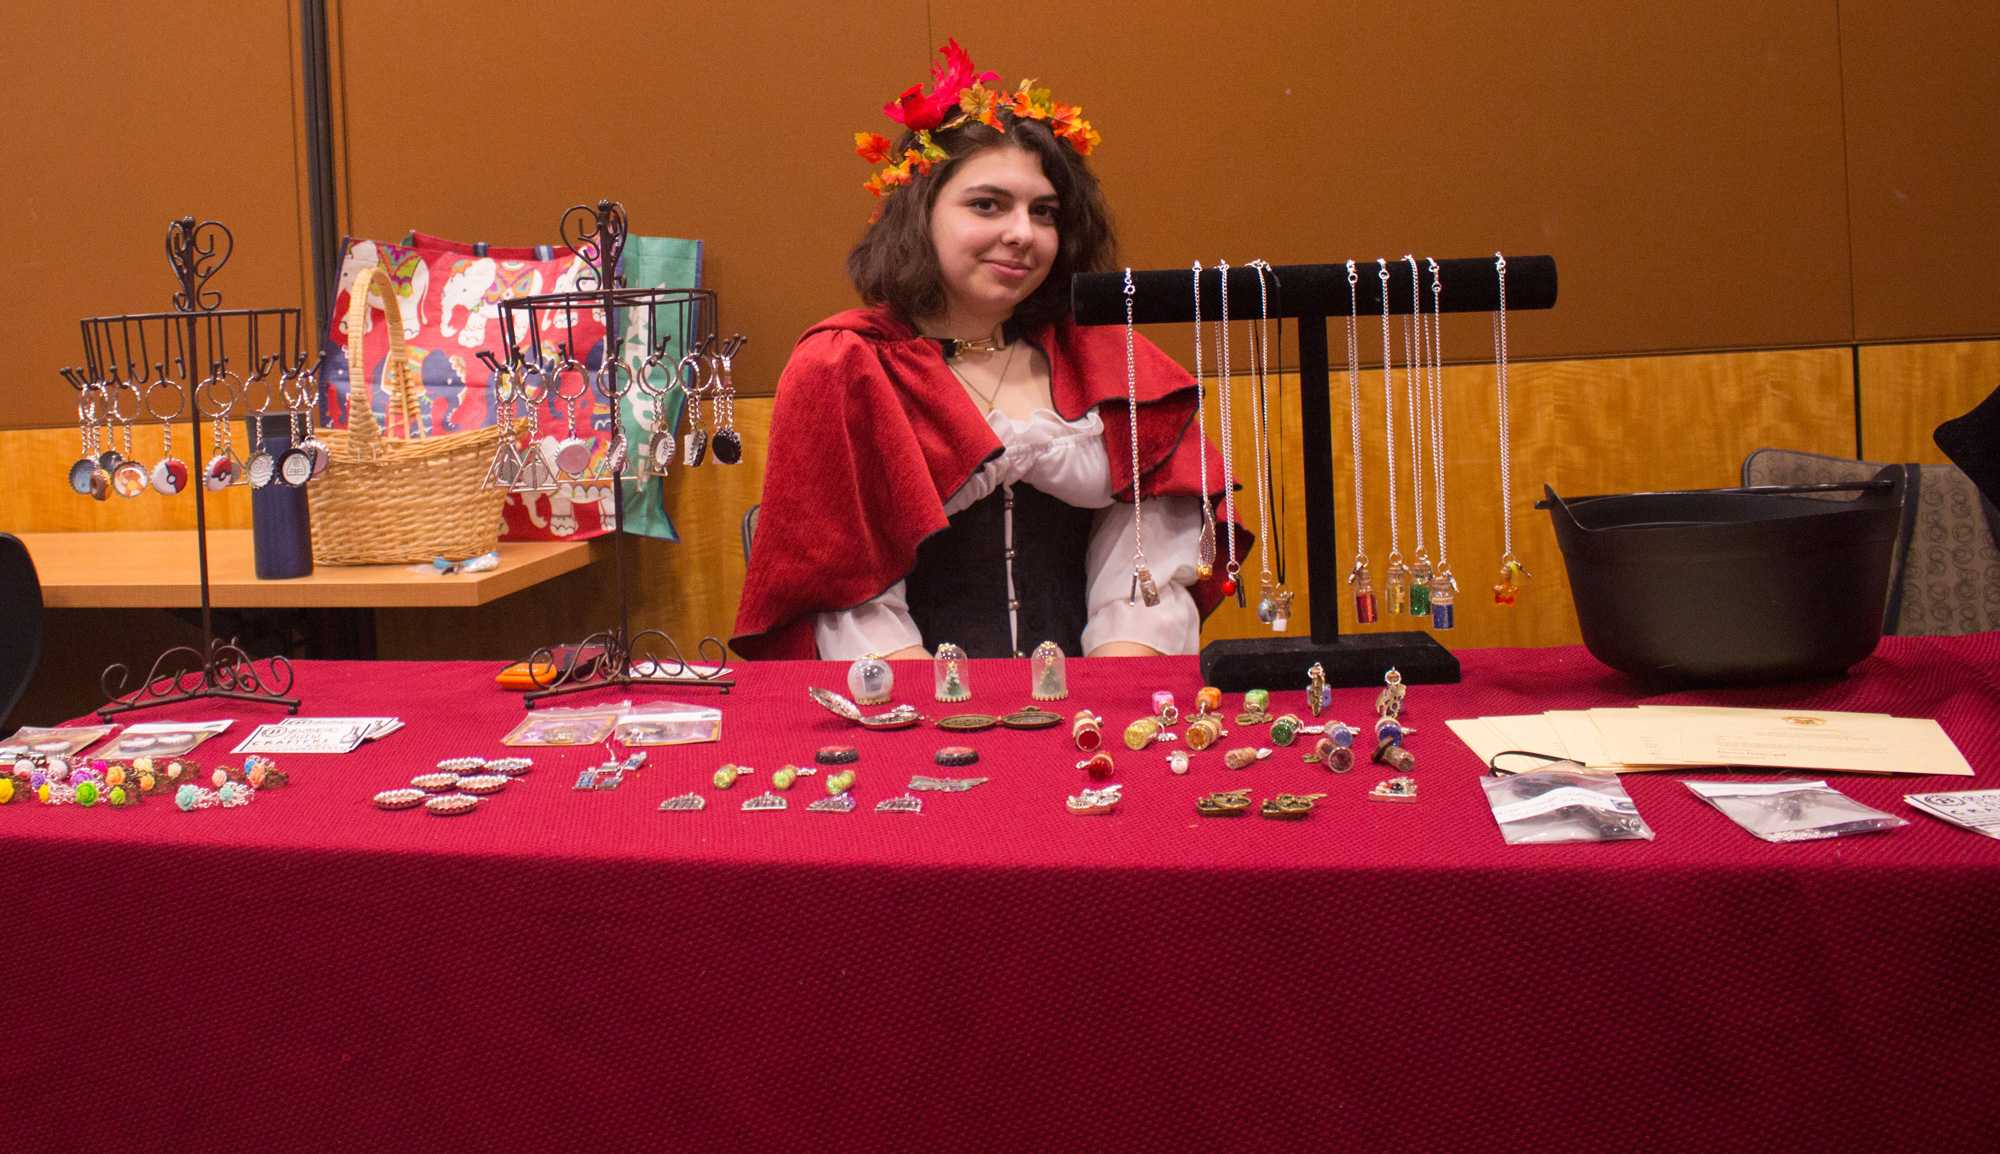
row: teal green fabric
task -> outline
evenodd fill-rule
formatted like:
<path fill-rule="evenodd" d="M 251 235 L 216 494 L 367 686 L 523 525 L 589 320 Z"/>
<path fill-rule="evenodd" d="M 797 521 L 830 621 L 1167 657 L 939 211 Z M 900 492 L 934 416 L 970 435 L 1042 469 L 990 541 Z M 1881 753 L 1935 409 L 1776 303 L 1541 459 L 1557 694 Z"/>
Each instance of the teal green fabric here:
<path fill-rule="evenodd" d="M 626 285 L 636 288 L 699 288 L 701 281 L 702 243 L 698 240 L 630 235 L 623 253 L 622 270 Z M 627 532 L 678 542 L 679 538 L 664 507 L 664 481 L 657 477 L 638 482 L 629 474 L 624 482 L 625 524 Z M 644 389 L 634 388 L 629 393 L 620 413 L 632 468 L 654 430 L 653 398 Z M 648 319 L 643 310 L 625 310 L 621 318 L 621 354 L 628 363 L 645 359 Z M 655 368 L 650 383 L 654 389 L 664 388 L 670 378 L 670 367 L 684 352 L 676 332 L 669 339 L 666 367 Z M 678 388 L 667 395 L 666 427 L 677 427 L 687 400 Z M 696 331 L 708 318 L 693 318 Z"/>

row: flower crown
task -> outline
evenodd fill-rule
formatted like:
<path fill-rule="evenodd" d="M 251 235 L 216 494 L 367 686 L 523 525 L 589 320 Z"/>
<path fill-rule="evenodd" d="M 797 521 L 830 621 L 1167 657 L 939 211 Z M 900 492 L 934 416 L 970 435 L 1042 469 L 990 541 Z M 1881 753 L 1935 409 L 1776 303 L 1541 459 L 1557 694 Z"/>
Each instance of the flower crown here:
<path fill-rule="evenodd" d="M 913 173 L 926 175 L 936 163 L 949 159 L 944 149 L 933 142 L 932 131 L 951 130 L 974 120 L 1004 133 L 1002 118 L 1044 120 L 1057 138 L 1066 142 L 1080 156 L 1090 155 L 1102 137 L 1081 115 L 1081 108 L 1055 100 L 1050 91 L 1025 78 L 1011 94 L 988 84 L 999 80 L 997 72 L 975 72 L 972 60 L 953 38 L 941 50 L 945 63 L 933 67 L 931 92 L 924 93 L 922 84 L 913 85 L 883 107 L 885 114 L 914 135 L 914 145 L 863 184 L 878 199 L 911 181 Z M 889 159 L 893 146 L 887 137 L 873 132 L 854 133 L 855 151 L 864 160 L 874 165 Z"/>

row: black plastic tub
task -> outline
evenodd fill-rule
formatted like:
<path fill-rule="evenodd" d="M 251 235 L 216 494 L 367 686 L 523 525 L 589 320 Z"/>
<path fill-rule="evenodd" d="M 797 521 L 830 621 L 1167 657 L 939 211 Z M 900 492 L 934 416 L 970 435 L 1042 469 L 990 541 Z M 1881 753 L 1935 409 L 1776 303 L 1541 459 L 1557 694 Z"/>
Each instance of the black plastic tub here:
<path fill-rule="evenodd" d="M 1546 501 L 1563 556 L 1585 646 L 1598 661 L 1655 684 L 1753 684 L 1838 676 L 1872 653 L 1881 635 L 1893 554 L 1898 545 L 1904 493 L 1902 470 L 1890 468 L 1869 481 L 1843 485 L 1779 486 L 1562 498 L 1545 485 Z"/>

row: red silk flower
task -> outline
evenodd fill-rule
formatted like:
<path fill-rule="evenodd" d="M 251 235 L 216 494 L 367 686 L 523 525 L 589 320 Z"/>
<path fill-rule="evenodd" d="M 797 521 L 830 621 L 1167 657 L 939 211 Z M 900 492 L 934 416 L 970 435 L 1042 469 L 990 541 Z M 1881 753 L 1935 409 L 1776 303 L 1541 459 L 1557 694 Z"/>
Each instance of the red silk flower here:
<path fill-rule="evenodd" d="M 970 57 L 953 38 L 940 50 L 946 61 L 932 68 L 934 82 L 928 95 L 924 94 L 922 84 L 913 85 L 883 107 L 885 114 L 911 132 L 926 131 L 937 127 L 958 110 L 960 94 L 971 84 L 998 80 L 998 74 L 990 71 L 976 74 Z"/>

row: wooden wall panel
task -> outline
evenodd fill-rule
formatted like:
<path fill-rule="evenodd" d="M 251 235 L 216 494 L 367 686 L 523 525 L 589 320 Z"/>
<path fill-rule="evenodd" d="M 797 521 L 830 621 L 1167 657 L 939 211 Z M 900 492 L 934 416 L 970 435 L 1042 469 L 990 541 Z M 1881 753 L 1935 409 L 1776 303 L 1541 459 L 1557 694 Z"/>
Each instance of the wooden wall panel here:
<path fill-rule="evenodd" d="M 1521 336 L 1518 356 L 1564 356 L 1843 341 L 1851 331 L 1835 0 L 1744 4 L 1723 0 L 1630 0 L 1571 6 L 1516 0 L 1449 7 L 1172 0 L 1146 5 L 1080 5 L 1065 10 L 1059 36 L 1001 6 L 940 0 L 932 6 L 936 42 L 951 32 L 1008 80 L 1032 73 L 1084 108 L 1106 139 L 1094 161 L 1122 228 L 1123 263 L 1155 268 L 1265 258 L 1279 264 L 1423 253 L 1460 258 L 1498 250 L 1555 253 L 1562 273 L 1562 300 L 1546 324 Z"/>
<path fill-rule="evenodd" d="M 1964 414 L 2000 386 L 2000 340 L 1972 343 L 1889 345 L 1861 349 L 1862 399 L 1862 454 L 1866 459 L 1887 462 L 1942 463 L 1946 460 L 1931 438 L 1940 423 Z"/>
<path fill-rule="evenodd" d="M 606 3 L 581 12 L 526 0 L 479 5 L 413 5 L 392 0 L 340 0 L 348 232 L 379 238 L 398 238 L 412 228 L 496 244 L 558 243 L 558 221 L 568 206 L 607 197 L 623 201 L 635 232 L 703 239 L 706 287 L 720 290 L 723 324 L 753 338 L 736 363 L 739 389 L 769 393 L 797 335 L 813 322 L 853 302 L 842 264 L 873 208 L 861 185 L 871 170 L 852 153 L 852 132 L 880 126 L 880 104 L 924 73 L 926 26 L 922 0 L 825 0 L 811 4 Z"/>
<path fill-rule="evenodd" d="M 1845 0 L 1839 5 L 1854 259 L 1855 335 L 1863 340 L 2000 334 L 2000 218 L 1993 209 L 1994 188 L 2000 187 L 2000 138 L 1994 131 L 2000 96 L 2000 5 L 1939 0 Z"/>
<path fill-rule="evenodd" d="M 175 287 L 163 255 L 168 222 L 184 214 L 221 220 L 234 231 L 235 256 L 213 284 L 229 307 L 309 304 L 307 241 L 295 140 L 296 4 L 196 0 L 174 5 L 134 5 L 98 0 L 11 0 L 0 8 L 0 101 L 8 126 L 0 148 L 9 175 L 6 212 L 0 212 L 0 250 L 8 254 L 10 375 L 0 393 L 0 426 L 58 425 L 75 419 L 75 399 L 56 370 L 82 361 L 77 322 L 85 316 L 166 309 Z"/>

